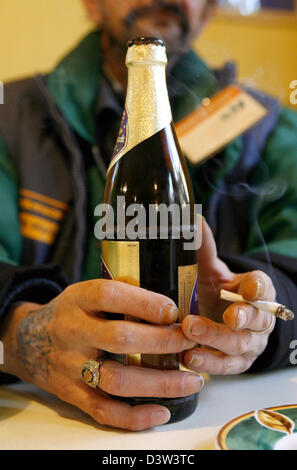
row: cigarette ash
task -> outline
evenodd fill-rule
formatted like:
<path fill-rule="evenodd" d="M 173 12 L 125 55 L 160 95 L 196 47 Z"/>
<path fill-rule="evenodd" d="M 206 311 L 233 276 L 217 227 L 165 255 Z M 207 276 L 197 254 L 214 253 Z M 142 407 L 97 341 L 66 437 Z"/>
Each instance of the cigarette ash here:
<path fill-rule="evenodd" d="M 286 321 L 293 320 L 294 318 L 294 313 L 290 310 L 285 307 L 286 306 L 281 305 L 278 309 L 276 313 L 276 317 L 281 318 L 281 319 Z"/>

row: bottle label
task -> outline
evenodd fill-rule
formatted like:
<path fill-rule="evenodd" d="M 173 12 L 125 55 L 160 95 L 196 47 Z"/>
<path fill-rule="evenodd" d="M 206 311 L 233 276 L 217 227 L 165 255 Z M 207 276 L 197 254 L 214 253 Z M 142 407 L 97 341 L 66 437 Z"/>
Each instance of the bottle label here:
<path fill-rule="evenodd" d="M 179 318 L 179 323 L 181 323 L 186 316 L 190 314 L 193 315 L 198 315 L 198 278 L 197 265 L 181 266 L 178 267 L 178 296 Z M 179 370 L 189 371 L 189 369 L 184 366 L 182 360 L 182 352 L 179 355 Z"/>
<path fill-rule="evenodd" d="M 120 153 L 124 151 L 125 147 L 127 146 L 128 134 L 128 113 L 126 107 L 125 109 L 122 117 L 119 134 L 118 136 L 112 157 L 112 161 L 117 158 L 117 157 Z"/>
<path fill-rule="evenodd" d="M 128 283 L 136 286 L 140 286 L 140 257 L 139 242 L 113 241 L 104 240 L 102 243 L 102 277 L 106 279 L 111 279 Z M 198 314 L 198 295 L 197 290 L 198 286 L 197 265 L 182 266 L 178 266 L 178 295 L 179 323 L 181 323 L 187 314 Z M 123 362 L 127 365 L 134 365 L 139 366 L 143 365 L 152 366 L 156 363 L 155 367 L 158 368 L 159 363 L 157 355 L 144 355 L 142 362 L 141 354 L 129 354 L 125 356 L 112 354 L 108 354 L 111 358 Z M 178 368 L 181 370 L 187 370 L 182 364 L 182 357 L 180 353 L 176 355 L 163 355 L 167 357 L 168 369 Z M 142 321 L 131 317 L 125 314 L 125 320 L 136 321 Z"/>
<path fill-rule="evenodd" d="M 104 240 L 102 242 L 102 277 L 106 279 L 111 279 L 123 282 L 137 286 L 140 286 L 140 272 L 139 249 L 139 242 L 112 241 Z M 125 363 L 127 365 L 141 366 L 141 354 L 130 354 L 126 355 L 110 354 L 107 355 L 112 359 Z M 125 319 L 127 320 L 138 321 L 135 317 L 132 318 L 125 314 Z"/>
<path fill-rule="evenodd" d="M 197 265 L 191 265 L 187 266 L 178 266 L 178 296 L 179 318 L 180 324 L 186 316 L 190 314 L 193 315 L 198 314 L 198 286 Z"/>
<path fill-rule="evenodd" d="M 104 278 L 125 282 L 136 286 L 140 286 L 140 274 L 139 267 L 140 269 L 139 254 L 139 242 L 114 241 L 104 240 L 102 242 L 102 274 Z"/>

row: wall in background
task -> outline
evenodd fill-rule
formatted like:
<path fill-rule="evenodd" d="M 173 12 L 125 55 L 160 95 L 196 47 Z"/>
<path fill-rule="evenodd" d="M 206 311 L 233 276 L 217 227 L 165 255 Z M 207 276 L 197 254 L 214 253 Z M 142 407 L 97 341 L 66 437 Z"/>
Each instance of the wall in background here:
<path fill-rule="evenodd" d="M 290 93 L 289 85 L 292 80 L 297 79 L 297 18 L 285 19 L 280 20 L 276 17 L 267 18 L 263 17 L 241 18 L 237 16 L 218 14 L 195 45 L 200 54 L 213 66 L 221 65 L 227 60 L 235 60 L 238 64 L 239 78 L 245 82 L 278 96 L 284 103 L 288 104 Z M 50 70 L 61 57 L 85 34 L 90 30 L 92 26 L 83 7 L 81 0 L 1 0 L 0 57 L 0 80 L 6 81 Z"/>
<path fill-rule="evenodd" d="M 50 70 L 61 56 L 74 45 L 76 41 L 90 29 L 91 25 L 81 0 L 0 0 L 1 4 L 0 9 L 0 80 L 4 81 L 11 80 L 33 74 Z"/>
<path fill-rule="evenodd" d="M 233 60 L 237 63 L 239 79 L 244 82 L 277 96 L 284 103 L 288 105 L 291 91 L 289 86 L 292 81 L 297 79 L 297 15 L 292 17 L 261 14 L 246 18 L 230 14 L 218 14 L 195 45 L 201 56 L 214 66 L 222 65 L 226 60 Z"/>

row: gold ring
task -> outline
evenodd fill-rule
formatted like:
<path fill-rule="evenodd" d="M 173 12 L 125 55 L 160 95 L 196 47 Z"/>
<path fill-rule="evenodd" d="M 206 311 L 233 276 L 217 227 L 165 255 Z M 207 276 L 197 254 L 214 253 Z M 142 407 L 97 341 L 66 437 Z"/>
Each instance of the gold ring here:
<path fill-rule="evenodd" d="M 274 328 L 276 321 L 276 320 L 275 316 L 271 315 L 271 320 L 269 326 L 261 330 L 255 331 L 257 330 L 247 329 L 247 330 L 254 334 L 263 334 L 267 333 L 267 334 L 271 333 Z"/>
<path fill-rule="evenodd" d="M 81 377 L 84 382 L 89 386 L 95 388 L 97 387 L 99 382 L 100 376 L 100 368 L 106 359 L 102 358 L 103 359 L 98 359 L 98 361 L 92 360 L 87 361 L 82 367 L 81 372 Z"/>

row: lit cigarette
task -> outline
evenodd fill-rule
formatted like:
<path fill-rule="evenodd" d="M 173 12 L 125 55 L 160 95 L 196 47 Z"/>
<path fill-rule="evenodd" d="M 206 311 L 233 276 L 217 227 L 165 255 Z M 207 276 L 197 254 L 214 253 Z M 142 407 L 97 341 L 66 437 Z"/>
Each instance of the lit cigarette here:
<path fill-rule="evenodd" d="M 252 305 L 258 309 L 265 311 L 273 315 L 286 321 L 294 319 L 294 313 L 283 305 L 275 302 L 263 301 L 249 301 L 245 299 L 239 294 L 238 294 L 221 289 L 220 293 L 220 297 L 225 300 L 233 302 L 246 302 Z"/>

